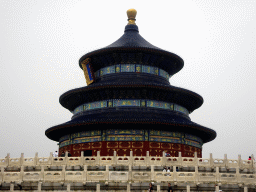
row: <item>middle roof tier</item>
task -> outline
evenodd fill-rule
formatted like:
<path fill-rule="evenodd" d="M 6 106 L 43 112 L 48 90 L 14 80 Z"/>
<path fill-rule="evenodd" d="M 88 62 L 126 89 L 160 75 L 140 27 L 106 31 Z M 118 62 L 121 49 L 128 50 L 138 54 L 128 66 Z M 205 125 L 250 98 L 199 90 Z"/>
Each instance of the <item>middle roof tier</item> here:
<path fill-rule="evenodd" d="M 59 100 L 61 105 L 71 111 L 74 111 L 77 107 L 87 103 L 91 103 L 97 101 L 107 100 L 112 99 L 139 99 L 152 100 L 166 102 L 170 103 L 174 103 L 181 106 L 186 108 L 189 113 L 200 107 L 203 103 L 203 98 L 198 94 L 188 90 L 169 85 L 163 84 L 156 82 L 144 83 L 146 82 L 138 82 L 138 78 L 134 78 L 129 81 L 122 81 L 113 83 L 110 81 L 97 82 L 85 87 L 77 88 L 69 91 L 61 95 Z"/>

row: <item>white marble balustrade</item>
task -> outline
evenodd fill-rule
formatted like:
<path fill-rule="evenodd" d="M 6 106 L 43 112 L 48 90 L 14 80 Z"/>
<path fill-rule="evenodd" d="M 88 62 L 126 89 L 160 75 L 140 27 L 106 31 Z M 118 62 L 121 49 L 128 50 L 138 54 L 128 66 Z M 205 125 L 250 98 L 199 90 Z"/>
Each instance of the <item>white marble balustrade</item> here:
<path fill-rule="evenodd" d="M 239 169 L 237 169 L 236 173 L 220 173 L 218 169 L 216 169 L 216 172 L 198 172 L 198 167 L 195 167 L 195 172 L 177 172 L 174 168 L 173 172 L 169 172 L 155 171 L 153 165 L 151 171 L 138 171 L 134 170 L 122 171 L 109 171 L 107 165 L 106 170 L 100 171 L 87 171 L 86 169 L 83 171 L 67 171 L 63 165 L 63 171 L 44 171 L 43 169 L 39 172 L 25 172 L 22 170 L 19 172 L 1 172 L 0 182 L 8 183 L 17 182 L 15 183 L 28 182 L 82 182 L 80 183 L 89 182 L 98 182 L 102 181 L 106 182 L 116 182 L 120 181 L 127 182 L 134 182 L 138 181 L 149 182 L 153 181 L 156 182 L 169 182 L 194 183 L 223 183 L 236 184 L 243 183 L 249 185 L 256 185 L 256 174 L 247 174 L 239 173 Z"/>
<path fill-rule="evenodd" d="M 61 157 L 53 157 L 51 152 L 49 157 L 38 157 L 38 154 L 36 153 L 35 157 L 25 158 L 23 153 L 20 158 L 10 158 L 9 154 L 4 158 L 0 159 L 0 167 L 9 167 L 32 166 L 40 166 L 44 165 L 49 166 L 74 166 L 78 165 L 99 166 L 107 166 L 105 165 L 114 166 L 121 165 L 126 166 L 130 165 L 135 166 L 149 166 L 153 165 L 158 166 L 173 166 L 184 167 L 199 166 L 212 168 L 213 167 L 224 167 L 231 168 L 250 169 L 255 168 L 255 160 L 242 160 L 240 154 L 237 159 L 228 159 L 226 154 L 223 159 L 213 158 L 211 153 L 209 158 L 197 158 L 196 152 L 194 157 L 182 157 L 180 152 L 178 157 L 168 157 L 162 156 L 160 157 L 150 156 L 148 151 L 146 156 L 133 156 L 133 153 L 131 151 L 130 156 L 117 156 L 115 151 L 113 156 L 101 156 L 99 151 L 96 156 L 84 157 L 83 154 L 79 157 L 67 157 L 69 156 Z"/>
<path fill-rule="evenodd" d="M 50 157 L 38 157 L 37 153 L 35 157 L 25 158 L 23 154 L 18 158 L 10 158 L 9 154 L 4 158 L 0 159 L 0 183 L 42 182 L 78 182 L 82 183 L 91 182 L 150 182 L 160 182 L 197 183 L 224 183 L 233 184 L 256 185 L 256 176 L 255 163 L 253 156 L 251 160 L 242 160 L 240 154 L 237 159 L 228 159 L 226 154 L 223 159 L 213 158 L 211 153 L 209 158 L 197 158 L 196 152 L 194 157 L 182 157 L 180 152 L 179 157 L 151 157 L 148 152 L 146 156 L 137 157 L 130 153 L 130 156 L 117 156 L 115 151 L 113 156 L 101 156 L 98 151 L 97 156 L 91 157 L 84 157 L 83 154 L 79 157 L 67 157 L 67 153 L 65 157 L 53 157 L 51 152 Z M 172 172 L 162 172 L 162 166 L 172 167 Z M 123 170 L 115 170 L 115 167 L 127 167 Z M 77 167 L 80 169 L 73 170 L 69 167 Z M 183 171 L 176 171 L 176 168 L 182 168 Z M 101 167 L 101 169 L 95 168 L 96 167 Z"/>

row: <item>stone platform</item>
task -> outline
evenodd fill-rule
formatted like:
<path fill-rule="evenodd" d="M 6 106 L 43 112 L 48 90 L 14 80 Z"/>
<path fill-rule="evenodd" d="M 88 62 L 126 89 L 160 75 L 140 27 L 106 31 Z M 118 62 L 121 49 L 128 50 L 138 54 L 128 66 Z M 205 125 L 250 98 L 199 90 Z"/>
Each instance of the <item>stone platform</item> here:
<path fill-rule="evenodd" d="M 115 151 L 113 156 L 100 156 L 99 151 L 96 156 L 88 156 L 84 157 L 82 152 L 81 157 L 67 157 L 53 157 L 51 152 L 49 157 L 38 157 L 37 152 L 35 157 L 27 158 L 22 153 L 20 158 L 10 158 L 9 154 L 4 158 L 0 160 L 0 165 L 1 169 L 0 176 L 0 191 L 12 191 L 16 190 L 23 191 L 109 191 L 116 191 L 121 192 L 126 191 L 148 191 L 149 182 L 153 183 L 154 192 L 167 191 L 167 186 L 169 182 L 173 187 L 174 191 L 219 191 L 220 189 L 224 191 L 256 191 L 256 185 L 255 160 L 242 160 L 240 155 L 235 159 L 228 159 L 226 154 L 223 159 L 213 158 L 212 154 L 207 158 L 197 158 L 196 152 L 193 158 L 189 157 L 182 157 L 180 152 L 178 157 L 165 157 L 164 154 L 160 157 L 149 156 L 149 152 L 144 156 L 133 156 L 132 151 L 130 156 L 117 156 Z M 163 166 L 170 167 L 171 172 L 163 172 Z"/>

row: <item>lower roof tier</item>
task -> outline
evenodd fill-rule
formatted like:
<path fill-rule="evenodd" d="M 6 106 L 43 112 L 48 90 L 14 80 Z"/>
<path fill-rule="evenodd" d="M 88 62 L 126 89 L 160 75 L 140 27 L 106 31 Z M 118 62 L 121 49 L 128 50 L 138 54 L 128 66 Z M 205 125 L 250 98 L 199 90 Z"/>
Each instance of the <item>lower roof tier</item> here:
<path fill-rule="evenodd" d="M 122 108 L 114 108 L 96 109 L 89 112 L 91 113 L 85 112 L 84 114 L 72 119 L 72 120 L 62 124 L 47 129 L 45 133 L 48 138 L 58 142 L 62 136 L 69 134 L 77 133 L 83 131 L 112 129 L 122 129 L 126 126 L 130 129 L 150 129 L 166 131 L 179 132 L 190 134 L 194 135 L 202 139 L 202 142 L 205 143 L 210 141 L 216 138 L 216 132 L 213 130 L 200 125 L 193 122 L 186 116 L 181 113 L 173 111 L 167 111 L 163 109 L 149 108 L 144 108 L 124 107 Z"/>

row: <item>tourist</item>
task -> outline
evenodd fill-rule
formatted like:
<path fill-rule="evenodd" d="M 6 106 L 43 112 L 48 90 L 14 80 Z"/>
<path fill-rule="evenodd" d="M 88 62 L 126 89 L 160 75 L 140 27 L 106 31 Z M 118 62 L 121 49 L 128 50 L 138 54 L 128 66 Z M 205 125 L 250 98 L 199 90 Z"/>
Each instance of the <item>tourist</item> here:
<path fill-rule="evenodd" d="M 170 155 L 167 151 L 163 151 L 165 152 L 165 157 L 170 157 Z"/>
<path fill-rule="evenodd" d="M 167 172 L 167 167 L 165 166 L 163 170 L 163 172 Z"/>
<path fill-rule="evenodd" d="M 65 157 L 65 154 L 62 150 L 61 157 Z"/>
<path fill-rule="evenodd" d="M 172 188 L 170 183 L 168 183 L 168 190 L 166 191 L 171 192 L 172 192 Z"/>
<path fill-rule="evenodd" d="M 251 160 L 251 156 L 249 156 L 248 160 Z"/>
<path fill-rule="evenodd" d="M 71 157 L 71 154 L 69 150 L 68 153 L 68 157 Z"/>
<path fill-rule="evenodd" d="M 153 187 L 151 182 L 149 185 L 149 192 L 153 192 Z"/>
<path fill-rule="evenodd" d="M 53 153 L 54 160 L 57 161 L 57 158 L 55 157 L 58 157 L 58 153 L 59 152 L 55 151 Z"/>
<path fill-rule="evenodd" d="M 53 153 L 53 157 L 58 157 L 58 152 L 56 151 L 54 152 Z"/>
<path fill-rule="evenodd" d="M 171 172 L 170 167 L 168 167 L 167 171 L 169 174 L 166 175 L 170 176 L 171 175 L 170 172 Z"/>

